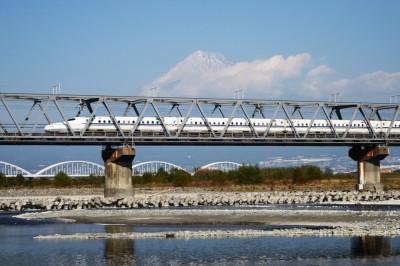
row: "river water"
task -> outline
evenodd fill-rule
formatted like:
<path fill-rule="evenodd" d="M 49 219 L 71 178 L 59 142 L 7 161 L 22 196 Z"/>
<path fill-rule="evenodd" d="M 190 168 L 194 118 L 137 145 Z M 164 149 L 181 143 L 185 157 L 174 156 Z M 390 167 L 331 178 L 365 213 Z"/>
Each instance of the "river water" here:
<path fill-rule="evenodd" d="M 62 223 L 52 220 L 25 220 L 12 217 L 19 213 L 0 212 L 0 265 L 189 265 L 321 265 L 400 265 L 400 237 L 294 237 L 215 238 L 205 239 L 146 239 L 136 240 L 114 239 L 72 240 L 39 240 L 32 238 L 39 235 L 86 233 L 144 232 L 184 230 L 202 230 L 219 229 L 223 230 L 246 229 L 254 229 L 271 230 L 273 227 L 263 226 L 150 226 L 83 224 Z"/>

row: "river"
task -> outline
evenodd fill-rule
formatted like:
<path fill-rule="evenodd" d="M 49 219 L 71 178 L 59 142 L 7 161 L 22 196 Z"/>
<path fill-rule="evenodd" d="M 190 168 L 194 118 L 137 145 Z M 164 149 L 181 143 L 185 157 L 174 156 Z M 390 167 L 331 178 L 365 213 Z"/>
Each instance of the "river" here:
<path fill-rule="evenodd" d="M 378 236 L 354 237 L 319 237 L 313 236 L 299 237 L 205 238 L 177 239 L 173 238 L 157 239 L 141 239 L 137 240 L 125 239 L 54 240 L 43 240 L 33 239 L 38 235 L 86 233 L 149 232 L 183 230 L 206 230 L 219 229 L 224 230 L 245 229 L 272 230 L 271 226 L 237 225 L 211 225 L 155 226 L 87 224 L 64 223 L 53 220 L 26 220 L 13 217 L 21 212 L 0 212 L 0 265 L 186 265 L 190 264 L 195 265 L 311 265 L 400 265 L 400 237 L 382 237 Z"/>

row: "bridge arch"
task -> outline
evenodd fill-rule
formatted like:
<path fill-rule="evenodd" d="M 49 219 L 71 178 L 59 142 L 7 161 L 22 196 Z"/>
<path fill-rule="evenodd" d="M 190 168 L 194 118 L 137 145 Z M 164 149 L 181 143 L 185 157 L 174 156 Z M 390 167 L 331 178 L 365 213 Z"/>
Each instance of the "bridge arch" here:
<path fill-rule="evenodd" d="M 221 162 L 216 162 L 205 165 L 201 167 L 200 168 L 200 169 L 205 170 L 205 169 L 210 170 L 220 170 L 226 172 L 234 170 L 236 170 L 243 165 L 238 163 L 232 162 L 225 161 Z"/>
<path fill-rule="evenodd" d="M 69 176 L 74 177 L 88 176 L 92 174 L 95 175 L 104 175 L 104 166 L 100 165 L 96 163 L 85 161 L 66 161 L 55 164 L 51 165 L 41 170 L 35 174 L 35 177 L 52 177 L 61 171 L 65 173 Z"/>
<path fill-rule="evenodd" d="M 4 175 L 7 177 L 15 177 L 19 174 L 21 174 L 25 177 L 31 177 L 34 175 L 22 168 L 12 164 L 6 162 L 0 161 L 0 173 L 6 174 Z"/>
<path fill-rule="evenodd" d="M 144 162 L 133 165 L 132 170 L 132 174 L 135 175 L 142 175 L 147 172 L 148 173 L 157 173 L 157 171 L 161 168 L 163 168 L 166 172 L 170 172 L 173 168 L 175 168 L 186 171 L 187 172 L 186 170 L 179 166 L 168 162 L 158 161 L 147 161 L 149 162 Z"/>

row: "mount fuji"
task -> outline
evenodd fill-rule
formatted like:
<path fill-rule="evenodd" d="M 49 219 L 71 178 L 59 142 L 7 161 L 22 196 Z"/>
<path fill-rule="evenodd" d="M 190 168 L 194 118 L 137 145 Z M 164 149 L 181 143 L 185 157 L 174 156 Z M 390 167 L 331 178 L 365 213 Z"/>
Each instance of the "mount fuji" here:
<path fill-rule="evenodd" d="M 319 97 L 322 91 L 319 86 L 325 75 L 329 73 L 329 68 L 323 65 L 315 66 L 312 61 L 310 55 L 306 53 L 293 55 L 286 57 L 280 55 L 276 55 L 269 58 L 232 63 L 219 53 L 201 51 L 199 50 L 189 55 L 166 72 L 142 88 L 142 95 L 157 96 L 190 97 L 233 98 L 237 91 L 244 91 L 246 98 L 251 97 L 260 99 L 276 99 L 286 95 L 290 95 L 296 98 L 313 97 Z M 158 95 L 153 95 L 156 90 Z"/>
<path fill-rule="evenodd" d="M 183 61 L 178 63 L 164 74 L 154 80 L 142 90 L 145 94 L 149 88 L 157 87 L 163 91 L 170 91 L 179 88 L 186 87 L 186 90 L 192 88 L 193 90 L 191 83 L 195 83 L 199 82 L 203 83 L 210 78 L 216 73 L 233 65 L 234 64 L 229 61 L 221 54 L 213 52 L 207 52 L 199 50 L 187 56 Z M 182 93 L 182 90 L 180 94 L 193 95 L 194 91 L 187 93 Z"/>

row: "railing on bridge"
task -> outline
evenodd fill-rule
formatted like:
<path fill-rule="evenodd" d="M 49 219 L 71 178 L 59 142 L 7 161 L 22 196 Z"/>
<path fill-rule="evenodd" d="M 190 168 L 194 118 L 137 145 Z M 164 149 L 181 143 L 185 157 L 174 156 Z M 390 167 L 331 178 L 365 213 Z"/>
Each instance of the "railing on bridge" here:
<path fill-rule="evenodd" d="M 344 145 L 400 145 L 400 122 L 397 122 L 400 104 L 395 103 L 319 102 L 258 100 L 237 99 L 233 100 L 221 99 L 205 99 L 181 98 L 102 96 L 21 94 L 10 94 L 0 93 L 0 145 L 24 144 L 85 145 L 120 145 L 126 143 L 149 145 Z M 145 122 L 144 117 L 153 117 L 161 129 L 157 132 L 145 132 L 139 129 Z M 95 119 L 101 116 L 108 117 L 103 122 L 112 126 L 112 132 L 92 131 Z M 50 124 L 65 121 L 67 132 L 44 133 L 44 127 Z M 75 130 L 74 125 L 68 119 L 75 117 L 85 117 L 81 130 Z M 190 119 L 194 117 L 198 118 L 203 129 L 198 132 L 191 129 Z M 174 117 L 183 120 L 175 128 L 166 122 L 166 117 Z M 135 117 L 137 123 L 131 123 L 128 130 L 122 126 L 124 118 Z M 242 119 L 242 128 L 236 132 L 232 121 L 237 118 Z M 261 127 L 254 119 L 267 119 L 271 122 Z M 221 118 L 225 121 L 219 126 L 212 123 L 211 118 Z M 285 123 L 284 129 L 280 129 L 276 121 Z M 356 128 L 363 129 L 363 133 L 357 132 Z M 321 126 L 323 120 L 323 130 L 318 130 Z"/>

